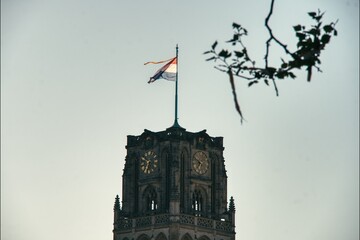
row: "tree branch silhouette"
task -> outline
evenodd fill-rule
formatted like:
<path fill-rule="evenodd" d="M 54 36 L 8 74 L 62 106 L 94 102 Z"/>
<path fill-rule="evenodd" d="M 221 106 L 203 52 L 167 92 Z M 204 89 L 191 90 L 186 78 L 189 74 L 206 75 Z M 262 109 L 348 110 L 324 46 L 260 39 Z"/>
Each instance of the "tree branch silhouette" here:
<path fill-rule="evenodd" d="M 275 0 L 271 0 L 269 12 L 265 19 L 265 26 L 269 34 L 269 37 L 266 42 L 266 51 L 264 57 L 264 67 L 259 67 L 251 58 L 246 47 L 243 43 L 242 38 L 248 35 L 248 31 L 239 24 L 235 23 L 231 24 L 234 30 L 233 38 L 225 42 L 239 48 L 231 51 L 225 49 L 215 50 L 219 42 L 215 41 L 210 50 L 203 53 L 211 56 L 205 61 L 213 61 L 217 63 L 214 67 L 218 70 L 228 74 L 231 85 L 236 111 L 240 114 L 241 124 L 244 120 L 237 97 L 234 81 L 234 77 L 238 77 L 244 80 L 248 81 L 248 88 L 262 80 L 267 86 L 271 80 L 277 97 L 279 93 L 276 81 L 281 79 L 296 78 L 293 70 L 301 70 L 305 68 L 307 72 L 307 81 L 310 82 L 312 77 L 312 69 L 314 68 L 321 72 L 319 65 L 321 64 L 320 55 L 330 41 L 332 36 L 337 36 L 337 31 L 335 28 L 337 21 L 324 25 L 322 21 L 324 13 L 319 10 L 316 12 L 307 12 L 315 23 L 307 28 L 300 24 L 293 26 L 297 40 L 297 49 L 292 51 L 274 35 L 269 23 L 273 11 Z M 282 48 L 285 55 L 290 59 L 286 61 L 281 57 L 282 64 L 276 67 L 271 65 L 269 61 L 270 51 L 272 41 Z"/>

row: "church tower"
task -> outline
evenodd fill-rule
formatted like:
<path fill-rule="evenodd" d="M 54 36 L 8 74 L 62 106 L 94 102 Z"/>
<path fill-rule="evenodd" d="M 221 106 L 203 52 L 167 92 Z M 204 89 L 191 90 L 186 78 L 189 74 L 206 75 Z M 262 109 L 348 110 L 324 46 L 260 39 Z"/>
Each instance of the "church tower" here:
<path fill-rule="evenodd" d="M 223 154 L 223 137 L 210 137 L 205 130 L 198 132 L 189 132 L 177 124 L 163 131 L 153 132 L 145 129 L 141 136 L 127 136 L 127 152 L 123 174 L 123 190 L 121 198 L 116 196 L 114 207 L 114 217 L 113 240 L 235 240 L 235 206 L 233 198 L 228 199 L 227 192 L 227 178 Z"/>

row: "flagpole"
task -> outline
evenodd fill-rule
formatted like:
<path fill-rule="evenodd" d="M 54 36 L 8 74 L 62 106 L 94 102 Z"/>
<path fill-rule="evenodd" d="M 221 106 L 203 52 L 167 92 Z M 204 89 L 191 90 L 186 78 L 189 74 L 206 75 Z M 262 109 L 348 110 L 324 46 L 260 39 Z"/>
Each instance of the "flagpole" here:
<path fill-rule="evenodd" d="M 175 120 L 173 126 L 174 127 L 180 127 L 180 125 L 178 123 L 178 69 L 179 65 L 178 58 L 178 43 L 176 46 L 176 59 L 177 63 L 176 68 L 176 72 L 175 89 Z"/>

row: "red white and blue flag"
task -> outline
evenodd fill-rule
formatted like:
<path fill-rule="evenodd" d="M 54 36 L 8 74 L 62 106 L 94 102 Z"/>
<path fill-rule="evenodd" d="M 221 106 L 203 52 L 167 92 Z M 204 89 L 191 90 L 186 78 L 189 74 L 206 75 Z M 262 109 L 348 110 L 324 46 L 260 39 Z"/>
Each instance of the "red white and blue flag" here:
<path fill-rule="evenodd" d="M 176 80 L 177 66 L 177 57 L 175 57 L 173 58 L 168 60 L 157 62 L 148 62 L 143 65 L 152 64 L 158 64 L 166 62 L 168 62 L 153 75 L 148 82 L 149 83 L 151 83 L 157 80 L 162 78 L 163 79 L 171 81 L 175 81 Z"/>

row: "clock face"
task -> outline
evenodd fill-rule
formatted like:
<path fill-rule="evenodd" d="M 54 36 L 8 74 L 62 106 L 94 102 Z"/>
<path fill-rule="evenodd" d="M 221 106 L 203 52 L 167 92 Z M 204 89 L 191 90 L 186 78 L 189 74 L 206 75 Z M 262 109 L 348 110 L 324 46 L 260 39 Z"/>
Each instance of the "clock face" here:
<path fill-rule="evenodd" d="M 209 166 L 209 162 L 207 157 L 205 153 L 201 151 L 199 151 L 194 154 L 192 164 L 194 170 L 199 174 L 203 174 L 207 172 Z"/>
<path fill-rule="evenodd" d="M 156 169 L 158 165 L 158 161 L 156 153 L 153 151 L 146 151 L 142 157 L 141 156 L 140 168 L 143 173 L 148 174 L 152 173 Z"/>

